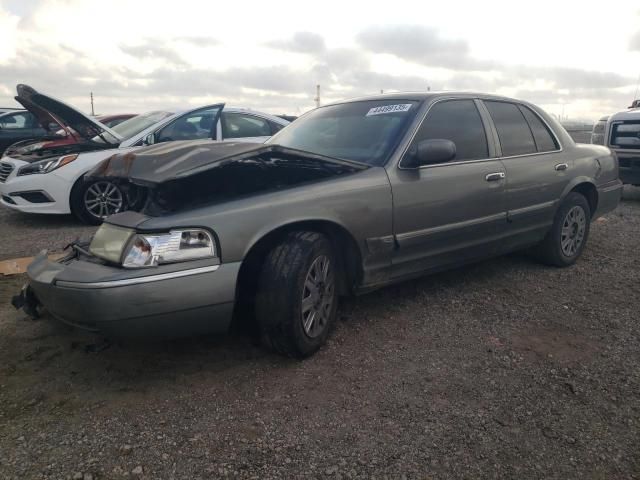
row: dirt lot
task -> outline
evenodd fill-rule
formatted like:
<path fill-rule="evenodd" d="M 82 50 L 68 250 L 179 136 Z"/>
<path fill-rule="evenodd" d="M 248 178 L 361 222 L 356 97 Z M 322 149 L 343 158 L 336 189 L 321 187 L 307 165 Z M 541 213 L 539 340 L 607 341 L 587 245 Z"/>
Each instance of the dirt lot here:
<path fill-rule="evenodd" d="M 241 335 L 161 343 L 116 345 L 99 353 L 86 353 L 85 347 L 99 340 L 48 321 L 26 322 L 7 303 L 24 278 L 0 278 L 0 478 L 294 478 L 553 478 L 607 479 L 640 478 L 640 190 L 628 190 L 619 209 L 593 225 L 589 245 L 577 266 L 563 270 L 540 266 L 523 255 L 514 255 L 393 287 L 342 303 L 340 321 L 325 349 L 303 363 L 272 356 Z M 36 221 L 1 211 L 0 256 L 25 255 L 74 236 L 67 228 L 85 231 L 68 219 L 47 220 L 41 229 Z"/>

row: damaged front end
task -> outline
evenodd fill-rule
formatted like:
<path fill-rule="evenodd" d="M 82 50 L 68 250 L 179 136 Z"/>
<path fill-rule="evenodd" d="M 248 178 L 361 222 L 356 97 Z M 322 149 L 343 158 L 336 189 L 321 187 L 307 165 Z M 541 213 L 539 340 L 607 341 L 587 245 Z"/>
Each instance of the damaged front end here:
<path fill-rule="evenodd" d="M 88 177 L 108 179 L 121 185 L 125 191 L 133 192 L 134 196 L 129 207 L 151 216 L 159 216 L 165 214 L 233 200 L 239 198 L 285 189 L 367 169 L 368 165 L 357 162 L 332 158 L 303 151 L 273 145 L 242 143 L 213 143 L 208 142 L 173 142 L 154 146 L 133 152 L 116 154 L 104 161 L 87 174 Z M 145 190 L 144 201 L 141 201 L 140 187 Z"/>
<path fill-rule="evenodd" d="M 30 284 L 15 298 L 14 305 L 37 317 L 43 306 L 53 318 L 80 328 L 99 332 L 110 337 L 159 337 L 225 332 L 230 324 L 236 300 L 236 289 L 242 260 L 234 257 L 222 262 L 218 238 L 214 229 L 215 217 L 185 226 L 172 214 L 167 222 L 152 218 L 203 206 L 226 202 L 243 197 L 259 200 L 258 195 L 324 181 L 339 176 L 365 170 L 369 166 L 271 145 L 239 143 L 216 143 L 208 142 L 174 142 L 112 156 L 93 170 L 90 175 L 146 192 L 142 212 L 126 211 L 107 218 L 89 244 L 73 243 L 69 255 L 55 263 L 42 254 L 26 268 Z"/>

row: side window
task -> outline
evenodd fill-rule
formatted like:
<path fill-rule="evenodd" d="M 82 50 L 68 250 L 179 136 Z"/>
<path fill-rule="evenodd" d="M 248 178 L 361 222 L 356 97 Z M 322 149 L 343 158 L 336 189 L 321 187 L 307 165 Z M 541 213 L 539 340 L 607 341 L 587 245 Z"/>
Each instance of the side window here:
<path fill-rule="evenodd" d="M 412 147 L 422 140 L 437 139 L 446 139 L 452 141 L 456 146 L 456 154 L 455 161 L 467 160 L 484 159 L 489 157 L 487 138 L 483 123 L 474 101 L 465 99 L 466 100 L 449 100 L 436 103 L 431 109 L 419 129 L 413 142 Z"/>
<path fill-rule="evenodd" d="M 538 116 L 528 108 L 521 105 L 519 107 L 529 125 L 534 138 L 538 153 L 539 152 L 547 152 L 556 150 L 559 148 L 553 136 L 547 127 Z"/>
<path fill-rule="evenodd" d="M 0 119 L 0 126 L 4 129 L 20 129 L 29 128 L 29 122 L 28 124 L 30 114 L 26 113 L 16 113 L 14 114 L 5 116 Z"/>
<path fill-rule="evenodd" d="M 178 118 L 168 125 L 164 127 L 155 134 L 155 142 L 163 142 L 177 140 L 187 140 L 212 139 L 215 132 L 213 130 L 213 121 L 218 111 L 218 107 L 210 109 L 200 110 L 186 114 Z"/>
<path fill-rule="evenodd" d="M 226 113 L 222 112 L 222 133 L 223 139 L 251 137 L 272 136 L 272 131 L 268 121 L 264 119 L 252 115 L 236 113 Z"/>
<path fill-rule="evenodd" d="M 271 128 L 271 134 L 273 135 L 279 131 L 283 128 L 284 128 L 284 125 L 270 121 L 269 120 L 269 124 Z"/>
<path fill-rule="evenodd" d="M 534 153 L 537 151 L 531 131 L 523 115 L 515 104 L 506 102 L 492 101 L 484 101 L 496 127 L 502 150 L 502 156 L 510 156 Z"/>

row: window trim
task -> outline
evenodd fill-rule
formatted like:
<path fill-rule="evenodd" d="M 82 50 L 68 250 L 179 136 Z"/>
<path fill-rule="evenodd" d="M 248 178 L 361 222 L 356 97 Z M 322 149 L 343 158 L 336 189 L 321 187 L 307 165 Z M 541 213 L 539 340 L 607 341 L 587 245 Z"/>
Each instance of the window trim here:
<path fill-rule="evenodd" d="M 478 103 L 479 98 L 475 97 L 452 96 L 439 98 L 431 103 L 412 134 L 403 151 L 396 167 L 400 170 L 419 170 L 429 168 L 435 168 L 452 165 L 457 165 L 470 163 L 485 162 L 490 160 L 494 160 L 498 157 L 493 157 L 492 152 L 495 156 L 499 153 L 497 149 L 491 128 L 495 128 L 492 123 L 487 125 L 486 121 L 491 119 L 486 119 Z M 473 102 L 477 110 L 484 128 L 486 137 L 489 157 L 480 159 L 454 161 L 428 165 L 424 165 L 417 167 L 408 167 L 401 165 L 420 128 L 433 107 L 438 103 L 456 100 L 469 100 Z M 486 108 L 483 104 L 482 108 Z M 491 137 L 489 134 L 491 131 Z"/>

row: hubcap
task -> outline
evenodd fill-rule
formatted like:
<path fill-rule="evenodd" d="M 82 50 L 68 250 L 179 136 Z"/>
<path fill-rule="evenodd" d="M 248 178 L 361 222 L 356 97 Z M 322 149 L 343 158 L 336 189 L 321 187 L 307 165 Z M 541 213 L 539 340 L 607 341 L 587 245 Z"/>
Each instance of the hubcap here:
<path fill-rule="evenodd" d="M 301 319 L 305 333 L 312 338 L 319 336 L 324 330 L 326 326 L 333 308 L 334 298 L 334 277 L 329 258 L 322 254 L 313 261 L 307 273 L 303 289 L 302 298 Z"/>
<path fill-rule="evenodd" d="M 110 215 L 117 213 L 122 209 L 123 201 L 122 193 L 117 186 L 110 182 L 96 182 L 89 187 L 85 192 L 84 199 L 84 203 L 87 210 L 90 214 L 97 218 L 103 219 Z"/>
<path fill-rule="evenodd" d="M 561 248 L 565 256 L 570 257 L 574 256 L 576 254 L 583 242 L 586 229 L 586 223 L 587 221 L 585 212 L 583 208 L 579 206 L 574 206 L 569 211 L 565 217 L 563 224 L 561 235 Z"/>

